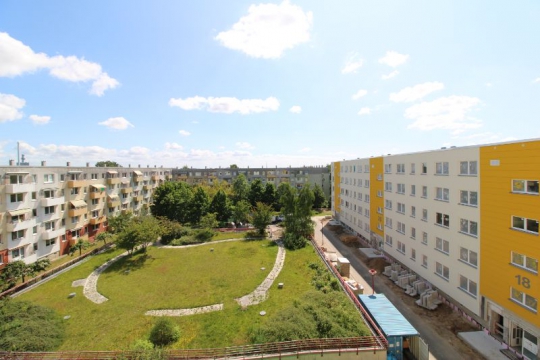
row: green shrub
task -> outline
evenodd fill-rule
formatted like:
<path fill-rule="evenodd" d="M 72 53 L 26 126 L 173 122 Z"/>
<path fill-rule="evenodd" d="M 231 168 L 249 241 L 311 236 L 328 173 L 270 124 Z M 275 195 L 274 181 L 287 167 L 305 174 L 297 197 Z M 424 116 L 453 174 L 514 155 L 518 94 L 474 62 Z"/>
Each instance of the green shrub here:
<path fill-rule="evenodd" d="M 284 236 L 283 242 L 286 249 L 291 250 L 296 250 L 304 247 L 307 245 L 307 241 L 304 237 L 295 235 L 296 234 L 289 233 Z"/>
<path fill-rule="evenodd" d="M 206 229 L 200 229 L 195 231 L 194 234 L 195 239 L 199 240 L 199 242 L 207 242 L 211 240 L 215 234 L 215 231 L 212 230 L 208 228 L 204 228 Z"/>
<path fill-rule="evenodd" d="M 156 322 L 150 333 L 150 340 L 156 347 L 160 347 L 168 345 L 177 341 L 180 337 L 180 331 L 178 327 L 169 318 L 165 317 L 160 317 Z"/>
<path fill-rule="evenodd" d="M 134 342 L 130 348 L 130 350 L 138 351 L 151 350 L 155 347 L 154 346 L 153 344 L 150 340 L 144 339 L 139 339 Z"/>
<path fill-rule="evenodd" d="M 191 229 L 187 227 L 182 226 L 181 224 L 176 222 L 170 221 L 165 227 L 165 232 L 161 237 L 161 242 L 164 246 L 170 244 L 173 240 L 183 238 L 181 237 L 187 236 L 191 234 Z"/>

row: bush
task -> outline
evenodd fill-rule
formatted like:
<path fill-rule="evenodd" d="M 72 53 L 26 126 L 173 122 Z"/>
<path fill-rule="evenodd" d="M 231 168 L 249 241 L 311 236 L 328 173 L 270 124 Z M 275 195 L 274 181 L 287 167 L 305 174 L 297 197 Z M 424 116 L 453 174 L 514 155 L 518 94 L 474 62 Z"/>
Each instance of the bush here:
<path fill-rule="evenodd" d="M 64 321 L 54 310 L 27 302 L 7 299 L 0 301 L 0 349 L 7 351 L 52 351 L 58 348 L 62 344 L 65 334 L 65 326 Z"/>
<path fill-rule="evenodd" d="M 139 339 L 134 342 L 130 348 L 130 350 L 138 351 L 151 350 L 155 347 L 154 346 L 153 344 L 150 340 L 144 339 Z"/>
<path fill-rule="evenodd" d="M 294 234 L 289 233 L 284 236 L 284 238 L 283 242 L 286 249 L 290 250 L 294 250 L 302 248 L 306 246 L 307 245 L 307 241 L 304 237 L 298 236 Z"/>
<path fill-rule="evenodd" d="M 191 229 L 184 227 L 178 222 L 168 221 L 164 227 L 164 233 L 161 237 L 161 242 L 164 246 L 170 244 L 173 240 L 181 238 L 185 236 L 189 236 L 191 233 Z"/>
<path fill-rule="evenodd" d="M 180 337 L 180 331 L 178 327 L 169 318 L 165 317 L 160 317 L 155 324 L 151 331 L 149 340 L 157 347 L 160 347 L 168 345 L 177 341 Z"/>
<path fill-rule="evenodd" d="M 215 231 L 212 230 L 208 228 L 204 229 L 200 229 L 195 231 L 194 234 L 195 239 L 199 240 L 201 242 L 207 242 L 211 240 L 215 234 Z"/>

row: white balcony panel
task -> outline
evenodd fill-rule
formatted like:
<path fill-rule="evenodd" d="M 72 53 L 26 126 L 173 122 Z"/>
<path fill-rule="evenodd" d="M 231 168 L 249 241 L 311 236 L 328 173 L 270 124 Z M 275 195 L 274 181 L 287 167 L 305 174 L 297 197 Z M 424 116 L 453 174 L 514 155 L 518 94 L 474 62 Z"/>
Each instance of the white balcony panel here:
<path fill-rule="evenodd" d="M 63 195 L 62 197 L 48 198 L 42 198 L 41 201 L 41 206 L 45 207 L 52 206 L 56 206 L 66 203 L 65 198 Z"/>

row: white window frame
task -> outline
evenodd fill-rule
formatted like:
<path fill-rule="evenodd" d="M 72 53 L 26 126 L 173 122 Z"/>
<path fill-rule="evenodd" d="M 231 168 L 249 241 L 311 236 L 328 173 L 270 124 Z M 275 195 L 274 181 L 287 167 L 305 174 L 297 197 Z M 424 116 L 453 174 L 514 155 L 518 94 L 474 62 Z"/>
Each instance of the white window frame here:
<path fill-rule="evenodd" d="M 460 219 L 460 232 L 469 235 L 476 237 L 478 236 L 478 224 L 477 222 L 465 219 Z"/>
<path fill-rule="evenodd" d="M 449 175 L 449 163 L 447 162 L 437 162 L 436 165 L 436 175 Z"/>
<path fill-rule="evenodd" d="M 466 277 L 460 274 L 459 288 L 468 294 L 474 297 L 475 298 L 477 297 L 478 287 L 477 283 Z"/>
<path fill-rule="evenodd" d="M 450 249 L 449 251 L 450 242 L 439 237 L 436 237 L 436 244 L 435 249 L 445 254 L 449 255 Z"/>
<path fill-rule="evenodd" d="M 532 219 L 516 216 L 512 216 L 511 219 L 511 227 L 516 230 L 534 234 L 538 234 L 538 220 L 534 219 Z M 523 228 L 519 227 L 515 227 L 516 223 L 515 221 L 520 218 L 523 222 Z M 534 230 L 534 224 L 536 224 L 536 230 Z"/>
<path fill-rule="evenodd" d="M 406 227 L 405 223 L 401 222 L 398 221 L 397 225 L 397 229 L 396 231 L 402 234 L 405 234 L 406 228 Z"/>
<path fill-rule="evenodd" d="M 391 236 L 387 234 L 385 236 L 385 244 L 391 247 L 393 246 L 393 240 L 392 236 Z"/>
<path fill-rule="evenodd" d="M 435 200 L 449 202 L 449 192 L 450 190 L 448 188 L 436 187 L 436 193 Z"/>
<path fill-rule="evenodd" d="M 460 200 L 459 204 L 461 205 L 465 205 L 469 206 L 478 207 L 478 192 L 476 191 L 460 190 Z M 474 198 L 476 199 L 475 203 L 470 200 L 472 199 Z"/>
<path fill-rule="evenodd" d="M 512 193 L 529 194 L 538 195 L 539 193 L 539 181 L 537 180 L 531 180 L 513 179 L 512 182 Z"/>
<path fill-rule="evenodd" d="M 458 175 L 465 176 L 477 176 L 478 174 L 478 162 L 476 161 L 461 161 L 460 164 L 460 174 Z"/>
<path fill-rule="evenodd" d="M 405 254 L 406 250 L 406 246 L 404 242 L 398 241 L 397 246 L 397 251 L 403 254 Z"/>
<path fill-rule="evenodd" d="M 512 287 L 510 287 L 510 299 L 515 302 L 519 304 L 527 309 L 532 311 L 536 313 L 537 312 L 538 304 L 538 299 L 535 298 L 531 296 L 526 293 Z"/>
<path fill-rule="evenodd" d="M 392 205 L 392 200 L 390 200 L 386 199 L 385 202 L 385 208 L 389 210 L 392 210 L 393 204 Z"/>
<path fill-rule="evenodd" d="M 412 239 L 416 239 L 416 229 L 415 227 L 411 227 L 411 237 Z"/>
<path fill-rule="evenodd" d="M 392 229 L 392 219 L 389 217 L 385 217 L 385 226 L 391 229 Z"/>
<path fill-rule="evenodd" d="M 512 251 L 511 254 L 511 264 L 513 265 L 534 273 L 538 275 L 538 260 L 528 256 Z"/>
<path fill-rule="evenodd" d="M 409 195 L 413 196 L 416 196 L 416 185 L 411 185 L 411 194 Z"/>
<path fill-rule="evenodd" d="M 459 259 L 460 261 L 465 263 L 476 268 L 477 268 L 478 264 L 478 256 L 477 252 L 471 250 L 463 247 L 460 247 L 460 255 Z"/>
<path fill-rule="evenodd" d="M 397 210 L 396 210 L 398 213 L 405 214 L 405 204 L 403 203 L 398 202 L 397 205 Z"/>
<path fill-rule="evenodd" d="M 405 194 L 405 184 L 399 183 L 397 185 L 397 193 L 400 194 Z"/>
<path fill-rule="evenodd" d="M 435 272 L 436 274 L 444 279 L 449 280 L 450 274 L 449 268 L 441 263 L 437 262 L 436 261 Z"/>
<path fill-rule="evenodd" d="M 385 182 L 385 191 L 387 192 L 391 192 L 392 190 L 392 183 L 390 182 Z"/>
<path fill-rule="evenodd" d="M 404 174 L 405 172 L 405 164 L 397 164 L 397 174 Z"/>
<path fill-rule="evenodd" d="M 449 216 L 450 215 L 438 212 L 436 214 L 436 224 L 440 226 L 445 228 L 449 228 L 450 223 Z"/>

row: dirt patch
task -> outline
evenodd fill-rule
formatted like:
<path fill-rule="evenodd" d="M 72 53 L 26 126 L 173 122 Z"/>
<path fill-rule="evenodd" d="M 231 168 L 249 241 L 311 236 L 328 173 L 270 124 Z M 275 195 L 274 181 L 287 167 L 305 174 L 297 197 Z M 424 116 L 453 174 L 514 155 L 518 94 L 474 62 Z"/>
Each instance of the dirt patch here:
<path fill-rule="evenodd" d="M 346 246 L 351 247 L 357 248 L 361 246 L 361 244 L 357 236 L 344 234 L 340 234 L 342 235 L 339 235 L 339 238 Z"/>
<path fill-rule="evenodd" d="M 366 261 L 363 262 L 371 269 L 375 269 L 380 274 L 384 271 L 385 267 L 391 265 L 383 258 L 371 258 Z"/>

